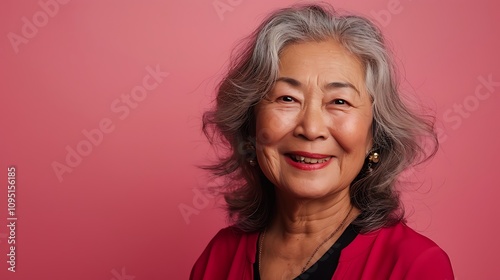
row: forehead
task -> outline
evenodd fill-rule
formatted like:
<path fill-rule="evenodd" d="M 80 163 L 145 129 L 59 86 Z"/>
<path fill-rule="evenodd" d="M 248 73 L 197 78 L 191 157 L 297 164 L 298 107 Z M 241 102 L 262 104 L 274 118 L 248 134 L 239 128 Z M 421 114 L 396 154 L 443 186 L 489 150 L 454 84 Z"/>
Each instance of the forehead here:
<path fill-rule="evenodd" d="M 321 75 L 324 79 L 347 79 L 351 82 L 356 82 L 360 87 L 364 82 L 364 70 L 362 64 L 358 58 L 339 43 L 332 39 L 321 41 L 310 41 L 297 43 L 293 43 L 284 47 L 281 51 L 279 57 L 279 67 L 280 75 L 311 76 Z"/>

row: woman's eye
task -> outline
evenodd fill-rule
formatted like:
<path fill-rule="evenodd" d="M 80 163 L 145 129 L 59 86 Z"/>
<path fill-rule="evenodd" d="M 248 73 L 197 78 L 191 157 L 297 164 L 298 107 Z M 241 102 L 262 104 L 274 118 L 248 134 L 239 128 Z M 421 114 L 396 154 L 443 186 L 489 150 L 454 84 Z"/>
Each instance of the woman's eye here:
<path fill-rule="evenodd" d="M 295 100 L 291 97 L 289 96 L 281 96 L 283 97 L 279 97 L 278 100 L 281 101 L 289 103 L 289 102 L 293 102 Z"/>
<path fill-rule="evenodd" d="M 336 99 L 334 100 L 330 103 L 337 105 L 347 105 L 348 103 L 348 102 L 342 99 Z"/>

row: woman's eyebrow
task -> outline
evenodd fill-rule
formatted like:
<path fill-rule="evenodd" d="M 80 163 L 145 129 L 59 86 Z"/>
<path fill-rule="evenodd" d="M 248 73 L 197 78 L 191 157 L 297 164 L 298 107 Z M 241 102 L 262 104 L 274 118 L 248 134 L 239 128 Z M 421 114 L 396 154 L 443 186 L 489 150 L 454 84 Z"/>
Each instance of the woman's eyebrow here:
<path fill-rule="evenodd" d="M 299 81 L 289 77 L 281 77 L 277 78 L 276 82 L 280 82 L 278 81 L 284 82 L 294 87 L 300 87 L 301 85 L 301 83 Z"/>
<path fill-rule="evenodd" d="M 358 89 L 353 85 L 351 83 L 345 82 L 332 82 L 326 85 L 327 90 L 328 89 L 346 88 L 351 88 L 359 95 L 360 93 Z"/>
<path fill-rule="evenodd" d="M 359 96 L 359 91 L 355 86 L 350 83 L 346 82 L 331 82 L 326 85 L 325 88 L 328 89 L 348 88 L 352 88 Z M 298 80 L 288 77 L 283 77 L 285 76 L 277 78 L 276 82 L 280 82 L 280 81 L 288 84 L 293 87 L 299 87 L 302 85 Z"/>

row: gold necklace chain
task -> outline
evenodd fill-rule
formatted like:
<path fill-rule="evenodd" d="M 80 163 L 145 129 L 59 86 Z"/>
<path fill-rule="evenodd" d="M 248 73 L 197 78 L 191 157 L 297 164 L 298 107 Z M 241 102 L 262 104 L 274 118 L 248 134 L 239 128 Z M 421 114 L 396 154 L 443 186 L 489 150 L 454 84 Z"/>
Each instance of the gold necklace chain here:
<path fill-rule="evenodd" d="M 353 208 L 352 204 L 351 207 L 349 211 L 337 228 L 320 244 L 318 245 L 302 269 L 301 274 L 305 272 L 307 267 L 315 255 L 322 246 L 327 242 L 343 227 L 349 216 Z M 267 228 L 265 228 L 260 239 L 259 246 L 259 254 L 258 258 L 259 264 L 258 266 L 259 270 L 259 274 L 261 271 L 261 266 L 262 252 L 263 244 Z"/>

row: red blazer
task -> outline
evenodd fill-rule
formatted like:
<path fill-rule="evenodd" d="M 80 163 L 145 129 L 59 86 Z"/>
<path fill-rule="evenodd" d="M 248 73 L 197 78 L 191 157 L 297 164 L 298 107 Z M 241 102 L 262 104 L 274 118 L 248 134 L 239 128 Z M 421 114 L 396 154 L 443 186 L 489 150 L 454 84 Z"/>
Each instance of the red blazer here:
<path fill-rule="evenodd" d="M 431 240 L 416 232 L 403 223 L 398 224 L 365 234 L 358 234 L 350 244 L 342 250 L 337 268 L 332 279 L 381 279 L 385 280 L 390 279 L 422 280 L 445 279 L 450 280 L 454 279 L 451 263 L 446 253 Z M 235 280 L 253 280 L 253 265 L 255 261 L 258 233 L 245 233 L 233 227 L 221 229 L 210 242 L 195 264 L 191 272 L 190 280 L 220 280 L 224 279 Z"/>

